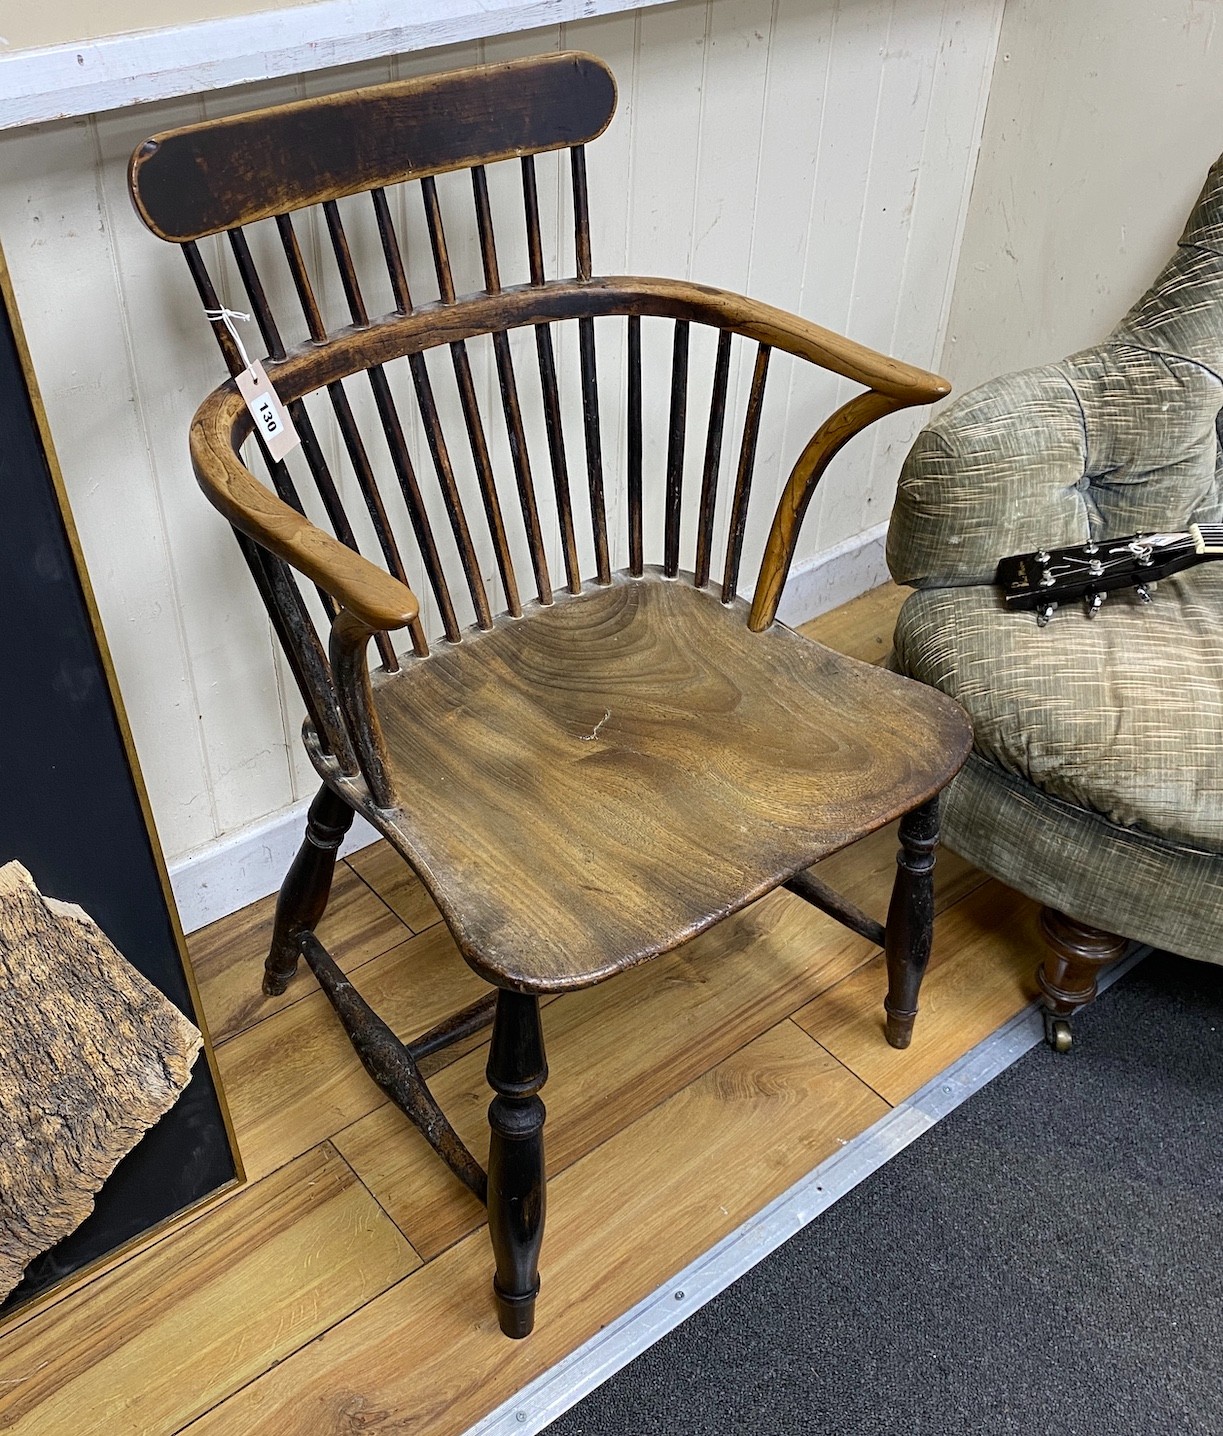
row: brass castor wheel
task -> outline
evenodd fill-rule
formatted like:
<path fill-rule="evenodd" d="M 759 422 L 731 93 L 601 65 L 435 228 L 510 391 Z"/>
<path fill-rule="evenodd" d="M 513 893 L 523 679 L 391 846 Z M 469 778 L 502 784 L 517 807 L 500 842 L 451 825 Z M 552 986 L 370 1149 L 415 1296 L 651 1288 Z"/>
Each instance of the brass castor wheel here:
<path fill-rule="evenodd" d="M 1046 1042 L 1054 1052 L 1065 1053 L 1071 1050 L 1072 1044 L 1072 1030 L 1068 1020 L 1045 1012 L 1044 1017 L 1044 1033 Z"/>

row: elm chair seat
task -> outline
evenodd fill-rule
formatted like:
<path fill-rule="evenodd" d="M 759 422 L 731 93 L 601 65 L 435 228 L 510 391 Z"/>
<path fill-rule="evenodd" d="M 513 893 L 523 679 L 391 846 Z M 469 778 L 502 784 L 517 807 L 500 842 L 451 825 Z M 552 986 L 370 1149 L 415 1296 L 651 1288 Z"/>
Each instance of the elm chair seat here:
<path fill-rule="evenodd" d="M 638 580 L 623 574 L 480 634 L 375 686 L 375 696 L 397 789 L 411 796 L 386 829 L 430 889 L 471 966 L 494 983 L 539 993 L 582 986 L 669 950 L 878 825 L 927 801 L 945 781 L 946 754 L 965 741 L 963 714 L 938 695 L 814 644 L 778 623 L 759 636 L 748 631 L 746 603 L 724 605 L 713 595 L 649 570 Z"/>

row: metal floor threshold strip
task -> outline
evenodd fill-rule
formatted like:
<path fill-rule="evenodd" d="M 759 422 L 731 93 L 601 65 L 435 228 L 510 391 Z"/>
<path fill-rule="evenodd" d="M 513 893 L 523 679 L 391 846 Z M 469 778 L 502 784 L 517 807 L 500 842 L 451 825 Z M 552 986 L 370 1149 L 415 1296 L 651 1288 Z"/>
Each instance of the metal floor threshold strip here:
<path fill-rule="evenodd" d="M 533 1436 L 715 1297 L 967 1099 L 1043 1040 L 1042 1012 L 1034 1003 L 972 1049 L 666 1283 L 469 1429 L 466 1436 Z M 1098 978 L 1101 992 L 1139 963 L 1151 949 L 1141 948 Z"/>

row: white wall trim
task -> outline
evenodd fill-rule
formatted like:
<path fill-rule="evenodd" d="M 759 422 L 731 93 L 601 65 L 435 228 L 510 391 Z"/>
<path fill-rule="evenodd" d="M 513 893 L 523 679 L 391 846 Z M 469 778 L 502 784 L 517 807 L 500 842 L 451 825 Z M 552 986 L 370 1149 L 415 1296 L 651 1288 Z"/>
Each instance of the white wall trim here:
<path fill-rule="evenodd" d="M 171 882 L 184 931 L 190 933 L 277 891 L 302 839 L 308 802 L 303 802 L 181 857 L 170 865 Z M 887 526 L 884 522 L 795 567 L 780 601 L 779 617 L 791 626 L 806 621 L 886 581 L 888 575 L 883 552 Z M 359 818 L 340 851 L 345 854 L 357 851 L 378 839 L 376 831 Z"/>
<path fill-rule="evenodd" d="M 171 884 L 184 933 L 191 933 L 278 890 L 304 835 L 309 799 L 190 853 L 169 865 Z M 357 851 L 376 841 L 380 835 L 359 816 L 341 848 L 341 856 Z"/>
<path fill-rule="evenodd" d="M 108 36 L 100 39 L 0 53 L 0 130 L 39 123 L 493 36 L 673 2 L 669 0 L 408 0 L 320 0 L 288 8 Z"/>
<path fill-rule="evenodd" d="M 777 616 L 784 623 L 795 626 L 819 615 L 886 582 L 889 577 L 885 556 L 885 546 L 888 522 L 884 521 L 795 566 L 792 570 L 782 595 Z"/>

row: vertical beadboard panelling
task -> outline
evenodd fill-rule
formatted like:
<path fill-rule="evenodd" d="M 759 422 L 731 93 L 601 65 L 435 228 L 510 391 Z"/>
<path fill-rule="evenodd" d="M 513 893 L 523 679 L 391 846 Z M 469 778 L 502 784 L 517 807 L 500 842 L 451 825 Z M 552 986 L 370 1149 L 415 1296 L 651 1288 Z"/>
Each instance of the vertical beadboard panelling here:
<path fill-rule="evenodd" d="M 631 187 L 627 195 L 629 221 L 627 260 L 629 273 L 690 277 L 699 158 L 705 117 L 707 38 L 715 6 L 688 0 L 669 8 L 641 12 L 636 69 Z M 666 458 L 656 436 L 666 436 L 673 326 L 668 321 L 645 319 L 641 327 L 644 496 L 644 554 L 646 563 L 662 562 L 662 496 Z M 614 506 L 617 532 L 623 525 L 622 507 Z"/>
<path fill-rule="evenodd" d="M 301 706 L 229 535 L 202 503 L 185 465 L 185 427 L 221 369 L 178 255 L 147 236 L 127 213 L 122 178 L 127 149 L 143 134 L 188 119 L 362 83 L 562 47 L 590 49 L 611 64 L 621 92 L 613 128 L 588 152 L 595 272 L 672 274 L 746 291 L 919 363 L 932 363 L 939 342 L 1002 0 L 680 0 L 676 4 L 379 62 L 107 118 L 89 126 L 60 126 L 3 137 L 0 226 L 168 853 L 174 858 L 281 810 L 314 787 L 296 736 Z M 772 502 L 792 462 L 839 386 L 776 360 L 757 460 L 757 488 L 740 589 L 749 593 Z M 846 451 L 806 529 L 802 554 L 821 552 L 883 519 L 899 454 L 891 436 Z M 613 564 L 623 565 L 624 325 L 599 323 L 600 374 Z M 660 530 L 672 325 L 645 322 L 648 526 Z M 692 331 L 683 563 L 690 559 L 714 342 Z M 572 209 L 567 165 L 540 158 L 540 200 L 548 274 L 572 273 Z M 520 282 L 524 255 L 517 165 L 489 173 L 504 282 Z M 479 265 L 468 185 L 440 183 L 459 289 L 473 284 Z M 575 332 L 556 332 L 571 476 L 578 496 L 585 486 Z M 447 354 L 429 361 L 461 483 L 474 482 Z M 437 295 L 416 193 L 400 213 L 416 302 Z M 472 352 L 490 443 L 503 467 L 509 454 L 490 349 Z M 330 320 L 343 304 L 325 234 L 303 226 L 301 238 Z M 437 487 L 407 373 L 395 373 L 419 477 L 438 518 Z M 724 455 L 720 537 L 753 346 L 744 344 Z M 551 475 L 541 426 L 534 419 L 527 434 L 541 509 L 552 525 Z M 513 337 L 525 407 L 535 409 L 539 390 L 532 336 Z M 530 576 L 512 484 L 504 499 L 524 598 L 530 596 Z M 481 509 L 473 508 L 480 563 L 496 607 L 502 603 Z M 353 479 L 322 402 L 313 408 L 343 487 Z M 404 555 L 432 631 L 438 621 L 409 542 Z M 367 387 L 354 381 L 349 394 L 362 416 L 373 415 Z M 577 501 L 579 537 L 590 554 L 589 522 Z M 298 306 L 283 276 L 276 287 L 289 314 Z M 553 582 L 564 578 L 556 542 L 549 553 Z M 380 280 L 372 285 L 371 311 L 386 307 Z M 403 514 L 393 478 L 386 497 Z M 660 533 L 646 558 L 662 557 Z"/>
<path fill-rule="evenodd" d="M 955 383 L 967 388 L 1003 372 L 1049 362 L 1100 340 L 1148 286 L 1170 253 L 1208 168 L 1223 148 L 1223 87 L 1220 83 L 1223 37 L 1218 0 L 1008 0 L 955 291 L 944 364 Z"/>
<path fill-rule="evenodd" d="M 758 222 L 769 223 L 757 204 L 761 167 L 775 157 L 763 155 L 764 117 L 773 42 L 775 0 L 732 0 L 709 8 L 702 87 L 702 112 L 692 212 L 689 278 L 747 293 L 753 240 Z M 699 492 L 715 345 L 712 333 L 698 330 L 691 337 L 693 386 L 690 393 L 682 552 L 684 566 L 690 566 L 697 520 L 695 498 Z M 733 345 L 726 430 L 715 520 L 715 566 L 722 553 L 740 435 L 757 347 L 740 339 Z M 772 485 L 768 484 L 770 417 L 780 411 L 776 368 L 766 394 L 763 452 L 758 452 L 746 550 L 750 556 L 762 546 L 771 509 Z M 750 595 L 756 562 L 748 561 L 740 590 Z"/>
<path fill-rule="evenodd" d="M 777 0 L 768 63 L 768 81 L 763 111 L 747 293 L 813 320 L 830 322 L 819 306 L 826 300 L 819 279 L 812 287 L 807 275 L 817 203 L 824 203 L 825 187 L 836 182 L 837 164 L 826 157 L 824 144 L 829 78 L 837 49 L 838 6 L 832 2 L 814 5 L 807 0 Z M 809 366 L 778 359 L 757 458 L 757 498 L 747 537 L 748 552 L 761 551 L 771 510 L 800 449 L 835 400 L 836 381 Z M 816 525 L 813 513 L 807 531 Z"/>
<path fill-rule="evenodd" d="M 806 316 L 840 333 L 848 333 L 862 237 L 870 222 L 866 202 L 875 165 L 887 175 L 893 174 L 887 150 L 875 147 L 889 61 L 888 38 L 898 0 L 842 0 L 837 6 L 825 91 L 817 98 L 822 108 L 818 183 L 813 199 L 800 311 Z M 838 458 L 823 480 L 799 541 L 798 561 L 817 551 L 818 535 L 828 531 L 856 532 L 869 527 L 865 521 L 856 522 L 856 491 L 863 481 L 862 448 L 869 450 L 869 439 L 859 437 Z M 844 386 L 803 369 L 794 372 L 783 449 L 787 461 L 793 459 L 829 406 L 848 396 Z M 890 305 L 891 297 L 885 276 L 870 276 L 870 296 L 876 305 Z"/>
<path fill-rule="evenodd" d="M 921 159 L 940 45 L 945 0 L 895 0 L 888 26 L 848 307 L 844 331 L 871 347 L 887 352 L 892 344 L 911 237 L 910 218 L 920 180 Z M 800 557 L 826 549 L 886 519 L 892 505 L 888 482 L 879 471 L 895 454 L 890 438 L 910 439 L 924 418 L 910 411 L 885 419 L 852 445 L 825 478 L 820 504 L 809 525 Z M 838 400 L 850 399 L 856 387 L 844 381 L 838 388 Z M 943 186 L 945 177 L 934 172 L 927 181 Z M 905 355 L 919 363 L 928 356 Z"/>
<path fill-rule="evenodd" d="M 1005 1 L 978 5 L 946 0 L 913 184 L 904 206 L 907 238 L 891 334 L 882 340 L 884 349 L 932 369 L 939 370 L 955 271 L 951 261 L 959 252 L 975 166 L 964 161 L 964 135 L 980 135 Z M 899 470 L 913 439 L 930 412 L 921 408 L 898 415 L 878 425 L 869 481 L 875 514 L 881 519 L 890 512 Z M 935 174 L 946 178 L 938 187 L 926 181 Z"/>

